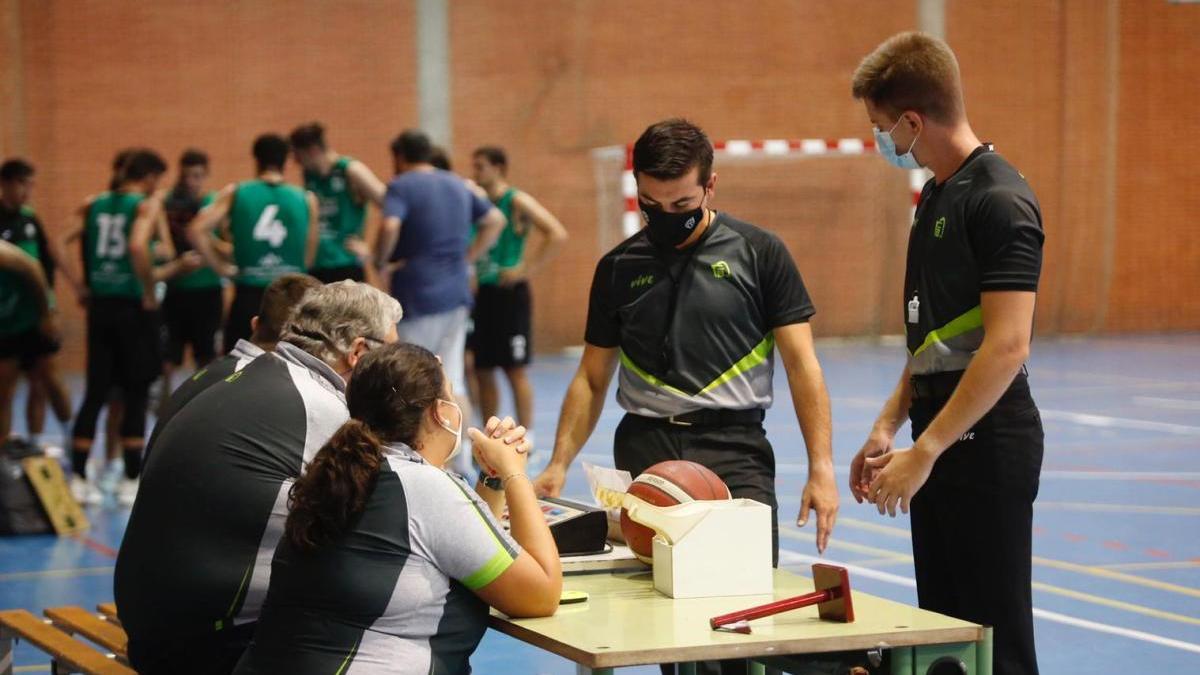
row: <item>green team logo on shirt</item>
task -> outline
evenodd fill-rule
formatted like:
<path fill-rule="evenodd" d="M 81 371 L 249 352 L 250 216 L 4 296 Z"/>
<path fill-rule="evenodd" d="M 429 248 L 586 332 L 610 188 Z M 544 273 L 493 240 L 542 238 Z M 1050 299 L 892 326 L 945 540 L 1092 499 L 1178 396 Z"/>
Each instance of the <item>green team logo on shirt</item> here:
<path fill-rule="evenodd" d="M 716 279 L 724 279 L 732 276 L 731 270 L 728 264 L 724 261 L 719 261 L 711 265 L 712 273 Z"/>
<path fill-rule="evenodd" d="M 634 289 L 646 286 L 652 285 L 654 281 L 654 278 L 652 274 L 648 274 L 637 277 L 630 283 L 630 289 Z"/>
<path fill-rule="evenodd" d="M 934 237 L 940 239 L 944 236 L 946 228 L 946 217 L 941 217 L 935 222 L 934 231 Z"/>

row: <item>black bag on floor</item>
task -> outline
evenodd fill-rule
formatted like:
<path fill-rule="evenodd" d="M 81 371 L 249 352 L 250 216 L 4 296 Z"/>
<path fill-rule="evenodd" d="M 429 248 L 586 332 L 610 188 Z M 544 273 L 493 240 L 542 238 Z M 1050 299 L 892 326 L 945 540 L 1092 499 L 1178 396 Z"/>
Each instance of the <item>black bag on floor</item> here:
<path fill-rule="evenodd" d="M 42 455 L 41 449 L 17 439 L 9 439 L 0 448 L 0 535 L 29 534 L 44 534 L 53 532 L 53 528 L 37 495 L 25 474 L 21 461 L 27 457 Z"/>

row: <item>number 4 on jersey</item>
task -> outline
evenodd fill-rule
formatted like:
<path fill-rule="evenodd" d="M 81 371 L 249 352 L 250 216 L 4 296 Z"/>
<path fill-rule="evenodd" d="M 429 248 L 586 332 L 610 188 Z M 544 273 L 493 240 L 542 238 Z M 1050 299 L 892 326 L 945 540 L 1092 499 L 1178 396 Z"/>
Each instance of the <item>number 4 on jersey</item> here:
<path fill-rule="evenodd" d="M 273 248 L 277 248 L 282 245 L 288 234 L 287 230 L 281 221 L 276 219 L 280 207 L 274 203 L 266 206 L 256 223 L 252 233 L 253 239 L 260 241 L 265 241 Z"/>

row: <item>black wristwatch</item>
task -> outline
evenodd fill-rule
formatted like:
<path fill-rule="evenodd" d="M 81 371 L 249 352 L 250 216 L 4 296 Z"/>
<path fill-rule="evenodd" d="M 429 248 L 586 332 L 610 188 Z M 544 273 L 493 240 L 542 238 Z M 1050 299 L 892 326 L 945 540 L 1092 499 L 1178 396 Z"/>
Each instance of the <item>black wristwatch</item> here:
<path fill-rule="evenodd" d="M 485 472 L 481 471 L 479 475 L 479 480 L 489 489 L 495 491 L 502 491 L 504 486 L 501 478 L 488 476 Z"/>

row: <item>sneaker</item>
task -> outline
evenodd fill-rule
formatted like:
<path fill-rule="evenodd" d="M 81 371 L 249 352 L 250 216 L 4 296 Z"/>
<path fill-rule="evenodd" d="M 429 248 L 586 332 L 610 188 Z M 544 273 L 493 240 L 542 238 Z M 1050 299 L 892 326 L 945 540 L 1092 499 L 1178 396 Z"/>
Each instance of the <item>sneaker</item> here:
<path fill-rule="evenodd" d="M 124 470 L 124 463 L 122 458 L 119 457 L 108 462 L 101 472 L 96 482 L 101 493 L 107 497 L 116 497 L 119 485 L 125 479 Z"/>
<path fill-rule="evenodd" d="M 118 504 L 122 506 L 132 506 L 136 498 L 138 490 L 139 483 L 138 479 L 133 479 L 123 478 L 118 485 L 116 492 Z"/>
<path fill-rule="evenodd" d="M 102 495 L 98 488 L 91 482 L 77 475 L 72 475 L 70 483 L 70 488 L 72 495 L 79 504 L 84 505 L 90 505 L 99 504 L 102 500 Z"/>

